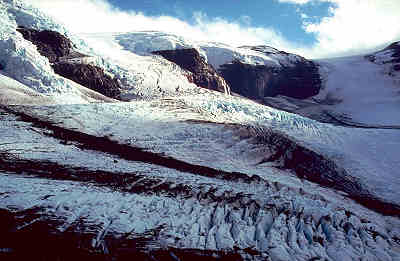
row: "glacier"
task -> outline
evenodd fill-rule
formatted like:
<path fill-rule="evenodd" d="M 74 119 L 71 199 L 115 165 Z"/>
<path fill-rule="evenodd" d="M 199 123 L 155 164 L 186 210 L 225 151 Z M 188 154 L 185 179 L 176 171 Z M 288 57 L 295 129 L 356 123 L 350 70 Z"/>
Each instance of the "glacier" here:
<path fill-rule="evenodd" d="M 57 259 L 69 254 L 81 257 L 76 248 L 87 252 L 89 257 L 121 259 L 143 255 L 143 260 L 188 260 L 187 256 L 221 259 L 231 254 L 243 260 L 400 260 L 400 228 L 399 129 L 378 127 L 398 124 L 398 99 L 395 79 L 384 74 L 378 64 L 369 63 L 362 56 L 319 61 L 326 85 L 315 100 L 323 101 L 330 97 L 343 102 L 324 107 L 336 117 L 351 116 L 352 121 L 377 127 L 369 128 L 338 126 L 269 107 L 238 96 L 230 96 L 198 87 L 188 81 L 180 67 L 150 52 L 162 49 L 195 48 L 216 68 L 225 63 L 237 59 L 253 64 L 283 66 L 297 57 L 289 55 L 280 56 L 278 50 L 265 48 L 263 53 L 244 47 L 233 47 L 217 43 L 203 43 L 160 32 L 133 32 L 126 34 L 74 35 L 52 18 L 18 0 L 2 0 L 0 4 L 0 61 L 3 66 L 0 76 L 0 220 L 11 220 L 9 227 L 0 225 L 0 232 L 13 240 L 0 240 L 0 249 L 10 249 L 10 257 L 23 255 L 18 251 L 27 247 L 29 255 Z M 24 39 L 15 29 L 20 25 L 40 30 L 54 30 L 69 37 L 77 50 L 95 57 L 96 64 L 122 83 L 125 103 L 108 98 L 55 74 L 48 60 L 40 55 L 34 45 Z M 310 156 L 315 168 L 303 177 L 298 169 L 287 164 L 299 157 Z M 36 242 L 53 243 L 54 251 Z M 314 173 L 323 162 L 326 173 Z M 318 174 L 327 179 L 316 180 Z"/>

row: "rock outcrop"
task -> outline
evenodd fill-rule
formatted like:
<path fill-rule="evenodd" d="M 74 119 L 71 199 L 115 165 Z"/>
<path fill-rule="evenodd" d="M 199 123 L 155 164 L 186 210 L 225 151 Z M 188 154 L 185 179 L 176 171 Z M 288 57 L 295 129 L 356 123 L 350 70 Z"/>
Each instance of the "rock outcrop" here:
<path fill-rule="evenodd" d="M 373 54 L 365 56 L 365 58 L 372 62 L 379 64 L 387 65 L 388 68 L 385 70 L 389 75 L 393 76 L 399 72 L 400 70 L 400 40 L 399 42 L 395 42 L 390 45 L 384 49 Z"/>
<path fill-rule="evenodd" d="M 99 67 L 87 64 L 78 64 L 63 62 L 61 63 L 55 63 L 53 66 L 54 72 L 58 74 L 73 81 L 82 85 L 88 88 L 96 91 L 106 96 L 113 98 L 117 98 L 120 94 L 120 86 L 117 80 L 112 78 L 104 73 L 103 69 L 99 68 Z"/>
<path fill-rule="evenodd" d="M 276 65 L 261 65 L 247 64 L 237 60 L 227 64 L 222 65 L 219 70 L 224 79 L 228 82 L 232 91 L 252 99 L 257 99 L 261 100 L 265 97 L 269 97 L 278 95 L 282 95 L 294 98 L 304 99 L 318 94 L 321 87 L 321 81 L 317 64 L 302 57 L 277 50 L 273 48 L 249 47 L 244 48 L 250 48 L 254 51 L 263 52 L 263 54 L 287 57 L 284 64 Z"/>
<path fill-rule="evenodd" d="M 106 74 L 102 68 L 93 65 L 82 63 L 77 62 L 81 56 L 85 58 L 88 57 L 73 50 L 73 44 L 68 38 L 57 32 L 48 30 L 40 31 L 23 27 L 18 27 L 18 31 L 22 34 L 25 39 L 36 45 L 38 50 L 41 55 L 47 57 L 53 68 L 56 73 L 77 83 L 111 98 L 118 98 L 120 94 L 120 86 L 117 80 Z"/>
<path fill-rule="evenodd" d="M 33 29 L 29 29 L 24 27 L 18 27 L 17 31 L 21 33 L 25 39 L 31 42 L 36 45 L 38 50 L 41 55 L 47 57 L 51 63 L 57 62 L 60 57 L 68 56 L 71 52 L 73 46 L 71 41 L 66 37 L 58 32 L 46 30 L 42 31 L 38 31 Z"/>
<path fill-rule="evenodd" d="M 226 94 L 230 94 L 230 87 L 226 82 L 217 72 L 211 65 L 206 62 L 204 58 L 200 56 L 199 52 L 193 48 L 188 49 L 164 50 L 152 52 L 155 54 L 160 55 L 166 59 L 176 64 L 183 69 L 191 73 L 188 76 L 188 80 L 201 87 L 226 93 Z"/>

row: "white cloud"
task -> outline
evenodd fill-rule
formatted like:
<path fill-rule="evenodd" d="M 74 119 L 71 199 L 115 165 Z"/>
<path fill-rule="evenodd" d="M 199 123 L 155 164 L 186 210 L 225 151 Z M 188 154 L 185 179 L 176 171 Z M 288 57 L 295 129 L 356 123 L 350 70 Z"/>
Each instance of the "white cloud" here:
<path fill-rule="evenodd" d="M 296 4 L 297 11 L 302 19 L 304 20 L 303 27 L 306 32 L 315 35 L 316 39 L 316 44 L 310 48 L 304 49 L 302 53 L 312 57 L 325 57 L 358 54 L 368 52 L 392 42 L 400 40 L 400 27 L 396 25 L 400 24 L 400 0 L 278 0 L 279 2 Z M 317 22 L 311 22 L 310 17 L 306 14 L 301 12 L 301 7 L 306 4 L 314 4 L 320 2 L 328 2 L 332 4 L 329 16 L 321 19 Z"/>
<path fill-rule="evenodd" d="M 114 7 L 106 0 L 26 0 L 48 13 L 66 25 L 72 31 L 79 33 L 122 32 L 152 30 L 162 31 L 182 35 L 193 40 L 216 41 L 236 46 L 256 44 L 266 44 L 287 50 L 293 49 L 290 43 L 277 31 L 272 28 L 251 27 L 251 21 L 250 17 L 246 16 L 239 17 L 236 21 L 230 21 L 220 18 L 208 18 L 206 15 L 199 12 L 194 14 L 195 24 L 190 24 L 177 18 L 166 16 L 151 17 L 139 12 L 121 10 Z"/>
<path fill-rule="evenodd" d="M 305 22 L 304 25 L 306 32 L 315 34 L 317 42 L 310 52 L 314 56 L 323 56 L 325 53 L 331 56 L 338 55 L 347 55 L 364 52 L 380 46 L 400 39 L 400 6 L 400 0 L 328 0 L 336 5 L 330 9 L 330 16 L 323 18 L 319 23 L 313 23 Z"/>
<path fill-rule="evenodd" d="M 377 46 L 386 44 L 392 41 L 400 40 L 400 0 L 277 0 L 283 2 L 297 4 L 294 8 L 298 8 L 306 4 L 311 4 L 319 2 L 330 2 L 335 5 L 330 10 L 330 16 L 321 19 L 317 22 L 310 22 L 306 14 L 299 12 L 299 16 L 304 19 L 303 29 L 308 33 L 315 35 L 317 42 L 312 46 L 306 47 L 291 43 L 277 30 L 271 27 L 257 27 L 251 26 L 251 20 L 247 17 L 239 17 L 235 22 L 220 18 L 210 18 L 201 13 L 194 13 L 195 22 L 191 24 L 177 18 L 166 16 L 151 17 L 139 12 L 121 10 L 114 7 L 106 0 L 24 0 L 37 6 L 55 17 L 69 27 L 71 31 L 80 32 L 122 32 L 146 30 L 154 30 L 163 31 L 180 35 L 196 40 L 216 41 L 236 46 L 243 45 L 253 45 L 266 44 L 282 50 L 301 54 L 307 57 L 327 57 L 364 52 Z"/>
<path fill-rule="evenodd" d="M 302 19 L 308 19 L 309 17 L 307 14 L 303 13 L 300 14 L 300 15 Z"/>

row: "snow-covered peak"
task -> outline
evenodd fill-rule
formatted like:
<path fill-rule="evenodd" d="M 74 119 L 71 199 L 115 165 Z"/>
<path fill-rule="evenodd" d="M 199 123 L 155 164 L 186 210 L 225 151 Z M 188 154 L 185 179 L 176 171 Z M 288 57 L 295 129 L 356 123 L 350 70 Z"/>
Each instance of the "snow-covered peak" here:
<path fill-rule="evenodd" d="M 300 56 L 283 52 L 271 47 L 263 46 L 254 46 L 236 47 L 221 43 L 215 42 L 194 41 L 181 36 L 168 33 L 153 31 L 139 31 L 135 32 L 116 34 L 101 34 L 102 39 L 113 38 L 115 42 L 126 50 L 139 55 L 151 55 L 153 51 L 192 48 L 197 49 L 202 56 L 215 68 L 217 69 L 222 65 L 233 61 L 238 60 L 244 63 L 256 65 L 288 66 L 302 59 Z M 99 34 L 85 35 L 86 37 L 99 39 Z"/>
<path fill-rule="evenodd" d="M 155 51 L 164 50 L 184 49 L 193 48 L 197 49 L 200 53 L 204 55 L 201 51 L 198 44 L 190 40 L 180 36 L 168 33 L 161 32 L 157 31 L 141 31 L 137 32 L 133 32 L 121 34 L 116 35 L 115 39 L 117 40 L 119 44 L 125 48 L 125 49 L 137 54 L 144 55 L 150 54 Z"/>
<path fill-rule="evenodd" d="M 15 80 L 30 88 L 34 91 L 49 96 L 60 96 L 62 100 L 67 100 L 73 103 L 81 102 L 82 93 L 76 85 L 55 73 L 48 59 L 40 54 L 34 44 L 24 38 L 16 29 L 20 26 L 39 31 L 48 30 L 60 33 L 70 40 L 76 52 L 88 54 L 93 57 L 93 63 L 122 84 L 124 98 L 133 97 L 155 97 L 176 94 L 195 89 L 195 85 L 188 82 L 187 78 L 179 67 L 161 58 L 155 56 L 147 57 L 139 56 L 131 52 L 127 52 L 115 39 L 95 38 L 95 41 L 85 41 L 83 36 L 74 35 L 64 26 L 48 15 L 22 1 L 15 0 L 13 1 L 0 1 L 0 68 L 2 74 Z M 170 43 L 183 40 L 176 39 Z M 153 33 L 154 38 L 158 34 Z"/>
<path fill-rule="evenodd" d="M 254 65 L 261 65 L 280 66 L 279 60 L 262 53 L 249 49 L 238 48 L 226 45 L 222 45 L 214 43 L 203 43 L 201 47 L 206 53 L 209 61 L 215 68 L 219 68 L 221 65 L 233 62 L 233 61 L 238 60 L 243 63 Z"/>

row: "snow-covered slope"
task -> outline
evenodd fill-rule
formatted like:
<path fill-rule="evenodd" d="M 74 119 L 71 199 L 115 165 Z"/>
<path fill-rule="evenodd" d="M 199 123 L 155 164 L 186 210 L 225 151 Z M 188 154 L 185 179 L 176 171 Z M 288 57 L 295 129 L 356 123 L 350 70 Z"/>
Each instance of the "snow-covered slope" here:
<path fill-rule="evenodd" d="M 135 32 L 119 34 L 114 34 L 115 41 L 119 43 L 125 49 L 137 54 L 144 55 L 148 55 L 155 51 L 164 50 L 169 50 L 182 49 L 193 48 L 197 49 L 200 53 L 204 55 L 201 51 L 198 44 L 183 37 L 171 34 L 155 31 L 142 31 L 140 32 Z M 103 37 L 110 37 L 106 35 L 108 34 L 103 34 Z M 90 37 L 96 36 L 88 34 L 87 36 Z"/>
<path fill-rule="evenodd" d="M 62 34 L 72 41 L 76 51 L 95 57 L 95 65 L 100 66 L 110 75 L 120 81 L 123 88 L 123 99 L 129 99 L 137 97 L 154 97 L 194 91 L 198 88 L 189 82 L 183 71 L 177 66 L 159 57 L 145 57 L 136 55 L 130 52 L 125 52 L 114 43 L 109 41 L 95 42 L 86 42 L 79 37 L 71 33 L 65 28 L 57 23 L 50 17 L 18 0 L 9 0 L 0 2 L 1 7 L 0 16 L 1 23 L 0 28 L 1 32 L 0 37 L 0 67 L 3 74 L 15 80 L 44 95 L 56 97 L 58 102 L 67 101 L 71 103 L 87 102 L 91 98 L 81 99 L 87 95 L 81 91 L 70 81 L 54 73 L 47 58 L 40 55 L 35 46 L 30 42 L 26 40 L 16 30 L 18 26 L 40 30 L 52 30 Z"/>
<path fill-rule="evenodd" d="M 118 34 L 86 34 L 85 38 L 93 46 L 98 45 L 108 57 L 114 58 L 115 64 L 118 60 L 127 61 L 128 56 L 130 60 L 151 59 L 155 58 L 153 54 L 160 50 L 164 52 L 183 48 L 187 49 L 192 48 L 198 51 L 203 58 L 214 67 L 230 86 L 231 91 L 240 95 L 263 102 L 264 96 L 282 94 L 294 97 L 308 97 L 316 94 L 320 88 L 320 80 L 317 66 L 312 62 L 300 56 L 283 52 L 268 46 L 243 46 L 239 48 L 219 43 L 191 41 L 180 36 L 152 31 L 143 31 Z M 142 58 L 134 57 L 133 54 L 141 56 Z"/>
<path fill-rule="evenodd" d="M 400 49 L 400 42 L 394 42 L 382 50 L 366 56 L 364 57 L 374 63 L 378 64 L 384 67 L 384 72 L 389 76 L 397 78 L 397 83 L 400 84 Z"/>
<path fill-rule="evenodd" d="M 73 84 L 65 79 L 54 74 L 48 60 L 39 54 L 35 46 L 30 42 L 25 40 L 16 30 L 19 25 L 31 28 L 55 30 L 67 34 L 66 29 L 54 22 L 50 18 L 33 8 L 27 7 L 23 2 L 10 0 L 0 1 L 0 32 L 0 51 L 1 63 L 3 68 L 1 72 L 6 76 L 10 77 L 37 92 L 43 95 L 53 96 L 60 102 L 65 101 L 74 102 L 84 102 L 80 96 L 84 96 Z M 83 46 L 75 37 L 71 36 L 75 41 L 74 43 L 82 47 Z"/>
<path fill-rule="evenodd" d="M 355 190 L 349 190 L 344 192 L 358 194 L 367 193 L 386 202 L 397 204 L 400 199 L 398 174 L 397 170 L 400 166 L 400 161 L 397 155 L 400 139 L 398 130 L 372 130 L 337 127 L 321 123 L 292 114 L 280 111 L 238 98 L 212 94 L 204 90 L 201 95 L 173 97 L 157 101 L 114 105 L 103 110 L 98 107 L 63 107 L 39 109 L 32 108 L 31 112 L 57 123 L 62 119 L 63 126 L 73 129 L 78 129 L 94 135 L 115 137 L 118 141 L 136 146 L 190 163 L 224 170 L 256 174 L 264 178 L 271 164 L 262 165 L 272 152 L 268 144 L 253 145 L 248 147 L 237 147 L 228 140 L 237 133 L 230 131 L 206 134 L 210 127 L 179 122 L 183 121 L 208 121 L 224 123 L 229 130 L 229 124 L 244 124 L 268 128 L 287 135 L 296 143 L 301 145 L 332 161 L 338 166 L 346 170 L 346 174 L 336 174 L 351 176 L 355 184 L 361 186 Z M 167 113 L 157 113 L 157 109 L 152 109 L 153 106 L 167 109 Z M 86 112 L 82 115 L 74 116 L 75 110 Z M 103 115 L 104 119 L 100 119 L 97 114 Z"/>
<path fill-rule="evenodd" d="M 198 87 L 188 81 L 185 71 L 175 64 L 155 55 L 151 56 L 138 55 L 142 53 L 139 50 L 138 54 L 126 50 L 116 39 L 120 36 L 117 34 L 92 34 L 83 36 L 87 43 L 93 48 L 95 52 L 102 56 L 103 66 L 109 72 L 120 81 L 123 87 L 123 99 L 129 100 L 135 98 L 150 98 L 174 95 L 181 93 L 192 93 L 197 91 Z"/>
<path fill-rule="evenodd" d="M 92 39 L 96 42 L 112 42 L 113 46 L 120 45 L 124 50 L 141 55 L 151 55 L 152 52 L 160 50 L 169 50 L 187 48 L 196 48 L 202 56 L 215 68 L 218 69 L 223 64 L 229 63 L 236 59 L 248 64 L 267 65 L 275 66 L 286 65 L 297 61 L 298 57 L 291 55 L 284 55 L 274 48 L 267 48 L 254 50 L 250 47 L 243 46 L 239 48 L 216 42 L 200 42 L 187 39 L 181 36 L 155 31 L 140 31 L 136 32 L 115 34 L 85 34 L 86 39 Z"/>
<path fill-rule="evenodd" d="M 367 128 L 400 129 L 400 117 L 398 117 L 400 109 L 400 97 L 399 92 L 400 88 L 399 59 L 399 51 L 395 51 L 392 46 L 398 46 L 394 43 L 389 47 L 383 50 L 370 55 L 325 59 L 315 61 L 319 66 L 319 71 L 322 81 L 322 87 L 317 95 L 310 98 L 301 100 L 279 95 L 275 97 L 264 97 L 264 104 L 283 110 L 294 113 L 323 122 L 333 123 L 337 125 Z"/>
<path fill-rule="evenodd" d="M 372 260 L 397 260 L 398 255 L 399 218 L 385 217 L 350 200 L 351 195 L 299 179 L 290 171 L 276 168 L 280 162 L 262 162 L 272 152 L 248 129 L 256 121 L 264 126 L 283 131 L 292 137 L 302 138 L 302 144 L 344 166 L 352 177 L 362 183 L 362 188 L 372 189 L 371 193 L 384 200 L 398 202 L 396 178 L 384 169 L 379 170 L 381 184 L 377 181 L 368 167 L 382 167 L 373 164 L 372 150 L 362 152 L 363 159 L 353 155 L 359 142 L 365 144 L 364 150 L 373 144 L 376 151 L 384 151 L 373 142 L 386 136 L 387 143 L 382 144 L 387 150 L 389 144 L 399 145 L 397 131 L 359 132 L 355 129 L 339 128 L 322 124 L 238 99 L 213 94 L 205 90 L 201 96 L 147 102 L 43 107 L 2 109 L 1 130 L 9 142 L 1 146 L 1 188 L 4 193 L 0 201 L 1 207 L 12 206 L 18 216 L 19 211 L 31 209 L 32 214 L 40 210 L 42 218 L 62 232 L 93 233 L 91 247 L 118 256 L 116 247 L 120 244 L 112 241 L 127 233 L 141 237 L 159 231 L 149 238 L 146 248 L 170 247 L 185 249 L 239 251 L 249 248 L 255 252 L 249 255 L 250 260 L 305 260 L 318 257 L 330 260 L 350 260 L 363 257 Z M 384 162 L 394 168 L 398 168 L 395 157 Z M 347 150 L 353 147 L 353 153 L 346 154 L 338 148 L 345 144 Z M 30 179 L 18 173 L 22 170 L 36 177 Z M 216 123 L 210 121 L 210 113 L 215 115 Z M 21 219 L 21 227 L 27 225 L 28 220 Z M 362 163 L 370 164 L 363 169 Z"/>
<path fill-rule="evenodd" d="M 97 102 L 116 102 L 116 100 L 106 97 L 103 95 L 80 85 L 67 79 L 64 80 L 75 89 L 72 93 L 62 93 L 57 95 L 46 93 L 41 93 L 5 75 L 0 73 L 0 104 L 7 105 L 39 105 L 62 104 L 90 103 Z"/>
<path fill-rule="evenodd" d="M 0 104 L 47 104 L 56 103 L 54 100 L 44 95 L 37 92 L 15 80 L 4 75 L 0 73 Z"/>
<path fill-rule="evenodd" d="M 385 50 L 376 54 L 375 64 L 362 56 L 321 60 L 316 61 L 320 66 L 319 70 L 325 86 L 315 98 L 303 101 L 283 97 L 267 98 L 263 102 L 270 105 L 323 121 L 329 121 L 341 124 L 345 123 L 363 126 L 367 125 L 386 126 L 398 126 L 400 117 L 396 117 L 400 106 L 400 95 L 398 95 L 399 77 L 387 61 L 392 55 L 393 51 Z M 84 35 L 90 41 L 94 43 L 107 42 L 110 46 L 123 50 L 128 55 L 137 54 L 143 59 L 150 59 L 151 52 L 158 50 L 166 50 L 184 48 L 195 48 L 217 69 L 222 65 L 238 60 L 246 64 L 257 65 L 265 65 L 278 68 L 290 66 L 300 62 L 302 58 L 298 56 L 281 52 L 273 48 L 265 46 L 245 46 L 238 48 L 219 43 L 201 42 L 192 41 L 179 36 L 158 32 L 135 32 L 120 34 Z"/>
<path fill-rule="evenodd" d="M 372 63 L 363 56 L 352 57 L 321 60 L 320 62 L 325 70 L 326 83 L 325 87 L 315 99 L 336 103 L 325 108 L 339 117 L 347 118 L 351 121 L 362 124 L 371 125 L 395 125 L 400 126 L 400 119 L 399 115 L 400 107 L 400 92 L 399 78 L 390 76 L 385 73 L 385 68 L 383 65 Z"/>

